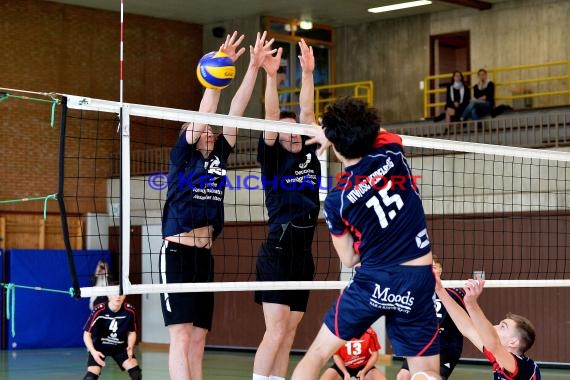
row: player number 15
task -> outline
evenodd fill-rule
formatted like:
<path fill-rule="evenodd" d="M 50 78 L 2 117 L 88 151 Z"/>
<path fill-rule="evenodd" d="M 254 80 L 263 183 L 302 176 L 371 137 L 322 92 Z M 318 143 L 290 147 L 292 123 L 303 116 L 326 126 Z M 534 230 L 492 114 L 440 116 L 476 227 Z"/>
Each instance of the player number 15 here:
<path fill-rule="evenodd" d="M 377 215 L 380 223 L 381 228 L 386 228 L 389 222 L 388 217 L 391 221 L 396 216 L 397 212 L 396 210 L 392 210 L 388 211 L 387 216 L 384 209 L 395 203 L 397 210 L 399 210 L 403 207 L 404 203 L 399 195 L 395 194 L 391 196 L 388 195 L 388 190 L 392 188 L 392 182 L 390 179 L 383 188 L 379 190 L 377 195 L 372 196 L 366 203 L 367 208 L 373 208 Z M 384 206 L 381 206 L 380 199 L 381 199 Z M 379 199 L 378 194 L 380 197 Z"/>

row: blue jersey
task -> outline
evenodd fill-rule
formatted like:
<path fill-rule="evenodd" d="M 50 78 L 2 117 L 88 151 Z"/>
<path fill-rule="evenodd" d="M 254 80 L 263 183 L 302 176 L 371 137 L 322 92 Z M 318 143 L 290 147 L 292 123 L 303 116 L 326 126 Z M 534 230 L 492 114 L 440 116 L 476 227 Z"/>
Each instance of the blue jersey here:
<path fill-rule="evenodd" d="M 360 255 L 361 271 L 393 265 L 397 265 L 422 256 L 430 252 L 431 246 L 427 233 L 426 222 L 420 195 L 410 169 L 405 158 L 401 138 L 393 133 L 382 131 L 378 135 L 372 152 L 364 157 L 356 164 L 346 167 L 345 171 L 339 175 L 339 182 L 328 195 L 325 202 L 325 218 L 331 234 L 339 236 L 349 232 L 353 235 L 355 252 Z"/>
<path fill-rule="evenodd" d="M 196 148 L 195 144 L 187 144 L 186 134 L 182 133 L 171 151 L 169 166 L 167 199 L 164 207 L 162 231 L 164 237 L 171 236 L 190 231 L 197 228 L 212 225 L 214 240 L 223 229 L 224 209 L 223 201 L 226 182 L 227 160 L 233 149 L 222 134 L 218 137 L 207 159 Z"/>
<path fill-rule="evenodd" d="M 309 216 L 314 219 L 310 222 L 315 224 L 320 205 L 319 196 L 320 163 L 315 152 L 315 146 L 304 146 L 299 153 L 292 153 L 284 149 L 278 140 L 271 146 L 267 145 L 261 134 L 258 147 L 258 161 L 260 162 L 266 199 L 266 205 L 268 212 L 270 233 L 276 231 L 281 232 L 281 225 L 286 224 L 304 216 Z"/>
<path fill-rule="evenodd" d="M 538 365 L 531 359 L 525 356 L 516 355 L 511 353 L 515 360 L 516 364 L 515 371 L 512 373 L 500 367 L 493 354 L 485 348 L 483 348 L 483 353 L 492 365 L 494 376 L 494 380 L 541 380 L 541 374 Z"/>
<path fill-rule="evenodd" d="M 464 340 L 462 334 L 457 327 L 436 294 L 434 294 L 435 300 L 436 314 L 439 324 L 440 352 L 446 354 L 446 357 L 454 357 L 459 358 L 461 355 Z M 465 295 L 464 291 L 462 289 L 454 288 L 455 289 L 446 288 L 447 293 L 451 296 L 452 299 L 465 309 L 463 299 Z"/>

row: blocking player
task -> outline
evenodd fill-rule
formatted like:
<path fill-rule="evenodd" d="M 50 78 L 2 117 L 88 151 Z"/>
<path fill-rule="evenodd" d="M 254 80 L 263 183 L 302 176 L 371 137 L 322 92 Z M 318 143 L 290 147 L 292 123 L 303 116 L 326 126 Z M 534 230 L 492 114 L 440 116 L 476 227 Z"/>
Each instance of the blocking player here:
<path fill-rule="evenodd" d="M 106 356 L 112 357 L 122 370 L 126 370 L 132 380 L 142 380 L 142 372 L 133 352 L 136 341 L 136 317 L 132 305 L 124 303 L 125 296 L 114 295 L 108 297 L 108 302 L 95 305 L 91 314 L 84 327 L 83 341 L 88 350 L 87 373 L 82 380 L 97 380 L 105 363 Z"/>
<path fill-rule="evenodd" d="M 208 282 L 213 281 L 214 261 L 211 252 L 212 243 L 222 231 L 224 219 L 223 209 L 224 185 L 228 158 L 236 142 L 237 128 L 224 127 L 221 135 L 216 139 L 209 125 L 197 123 L 186 123 L 178 140 L 171 151 L 169 167 L 167 199 L 163 210 L 163 244 L 160 257 L 161 283 Z M 163 293 L 160 298 L 165 324 L 168 328 L 170 338 L 169 361 L 169 372 L 171 380 L 201 380 L 205 340 L 212 323 L 214 297 L 213 293 Z M 254 47 L 250 46 L 250 63 L 240 86 L 232 99 L 229 115 L 242 116 L 250 99 L 259 69 L 265 57 L 275 52 L 271 50 L 271 41 L 265 42 L 266 33 L 258 34 Z M 216 112 L 220 90 L 206 89 L 199 108 L 199 112 Z M 237 32 L 228 37 L 220 49 L 236 61 L 245 49 L 236 50 L 244 37 L 237 38 Z"/>
<path fill-rule="evenodd" d="M 448 379 L 459 361 L 463 347 L 463 336 L 456 326 L 439 299 L 436 294 L 435 303 L 436 313 L 439 323 L 440 351 L 440 374 L 443 380 Z M 463 302 L 464 292 L 462 289 L 456 289 L 446 288 L 447 292 L 454 301 L 463 308 L 465 307 Z M 397 380 L 409 380 L 411 377 L 406 358 L 397 376 Z M 433 268 L 434 272 L 437 276 L 441 276 L 442 272 L 442 264 L 440 259 L 435 255 L 433 255 Z"/>
<path fill-rule="evenodd" d="M 376 334 L 371 327 L 359 338 L 354 338 L 341 347 L 333 356 L 334 364 L 323 373 L 320 380 L 350 380 L 353 376 L 360 380 L 386 380 L 385 376 L 375 367 L 378 357 L 378 352 L 381 347 Z"/>
<path fill-rule="evenodd" d="M 330 356 L 349 340 L 360 335 L 381 316 L 386 315 L 387 332 L 396 355 L 407 357 L 413 380 L 439 379 L 439 349 L 437 320 L 432 298 L 435 284 L 432 268 L 432 256 L 421 199 L 409 166 L 406 161 L 400 136 L 379 129 L 379 119 L 375 110 L 358 100 L 347 98 L 332 103 L 324 113 L 322 130 L 307 143 L 319 143 L 322 151 L 331 145 L 335 154 L 345 167 L 345 172 L 340 174 L 339 183 L 328 195 L 325 202 L 325 216 L 335 249 L 344 265 L 350 267 L 361 264 L 349 284 L 327 314 L 322 327 L 310 348 L 295 370 L 293 376 L 295 380 L 317 378 L 319 370 Z"/>
<path fill-rule="evenodd" d="M 485 281 L 469 279 L 465 285 L 465 295 L 464 299 L 466 310 L 461 308 L 444 289 L 439 278 L 436 278 L 436 292 L 445 307 L 462 334 L 472 342 L 478 350 L 482 352 L 492 365 L 495 380 L 540 380 L 541 376 L 539 368 L 534 361 L 525 355 L 535 342 L 535 328 L 527 318 L 514 314 L 509 313 L 498 325 L 493 326 L 486 317 L 477 300 L 482 293 Z"/>
<path fill-rule="evenodd" d="M 306 146 L 301 135 L 266 131 L 259 137 L 258 158 L 264 183 L 269 222 L 267 240 L 260 245 L 256 266 L 257 281 L 311 281 L 314 275 L 314 265 L 311 248 L 320 206 L 319 193 L 320 163 L 316 155 L 314 146 Z M 297 328 L 306 310 L 309 297 L 309 290 L 291 291 L 259 291 L 255 293 L 255 301 L 263 306 L 266 330 L 255 357 L 253 372 L 253 380 L 277 380 L 284 379 L 288 370 L 289 356 Z M 315 64 L 312 49 L 302 39 L 299 44 L 301 53 L 302 83 L 300 95 L 300 122 L 304 124 L 315 124 L 314 99 L 313 73 Z M 282 49 L 279 48 L 276 55 L 265 60 L 263 65 L 267 75 L 265 98 L 266 119 L 296 122 L 295 113 L 279 111 L 277 87 L 277 72 L 280 66 Z"/>

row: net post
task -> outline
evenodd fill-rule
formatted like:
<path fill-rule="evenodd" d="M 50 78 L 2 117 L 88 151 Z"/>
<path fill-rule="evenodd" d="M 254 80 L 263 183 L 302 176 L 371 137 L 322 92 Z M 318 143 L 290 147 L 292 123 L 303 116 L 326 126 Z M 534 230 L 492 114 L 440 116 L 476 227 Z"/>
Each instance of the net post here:
<path fill-rule="evenodd" d="M 128 294 L 131 286 L 129 278 L 130 272 L 130 233 L 131 229 L 130 216 L 130 146 L 130 109 L 128 105 L 123 105 L 120 109 L 120 122 L 121 148 L 120 163 L 121 167 L 120 178 L 120 197 L 121 201 L 120 218 L 120 255 L 121 259 L 120 264 L 120 294 Z"/>
<path fill-rule="evenodd" d="M 63 97 L 61 102 L 62 108 L 60 126 L 60 135 L 58 169 L 58 189 L 57 198 L 60 211 L 63 238 L 72 282 L 73 295 L 76 299 L 81 297 L 81 293 L 79 284 L 69 236 L 69 231 L 68 227 L 64 196 L 64 187 L 65 167 L 64 163 L 65 157 L 65 153 L 67 110 L 67 97 Z"/>

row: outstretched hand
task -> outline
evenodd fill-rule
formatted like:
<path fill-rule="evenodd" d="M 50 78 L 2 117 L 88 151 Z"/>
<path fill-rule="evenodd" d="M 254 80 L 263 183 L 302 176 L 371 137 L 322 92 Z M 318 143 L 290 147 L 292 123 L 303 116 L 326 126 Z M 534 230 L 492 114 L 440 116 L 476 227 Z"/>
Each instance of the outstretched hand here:
<path fill-rule="evenodd" d="M 277 50 L 277 51 L 276 55 L 271 55 L 267 56 L 263 62 L 263 67 L 267 74 L 267 75 L 271 76 L 275 76 L 281 65 L 281 59 L 283 50 L 280 46 Z"/>
<path fill-rule="evenodd" d="M 467 304 L 473 304 L 477 302 L 478 297 L 482 294 L 485 282 L 485 280 L 480 279 L 476 280 L 474 279 L 469 279 L 466 283 L 464 288 L 465 292 L 464 301 Z"/>
<path fill-rule="evenodd" d="M 267 58 L 272 56 L 278 49 L 271 49 L 271 45 L 273 44 L 274 40 L 266 41 L 267 31 L 264 31 L 263 34 L 257 33 L 256 41 L 254 46 L 250 46 L 250 65 L 257 67 L 261 67 L 266 59 Z"/>
<path fill-rule="evenodd" d="M 242 34 L 238 39 L 237 37 L 239 32 L 235 31 L 231 36 L 228 34 L 224 43 L 220 46 L 219 51 L 220 51 L 228 55 L 233 62 L 235 63 L 238 59 L 245 51 L 245 46 L 237 50 L 239 46 L 243 41 L 246 36 Z"/>
<path fill-rule="evenodd" d="M 321 126 L 317 126 L 317 134 L 313 137 L 309 139 L 305 142 L 306 145 L 319 144 L 320 146 L 317 150 L 317 155 L 320 156 L 325 153 L 328 148 L 332 145 L 330 141 L 327 139 Z"/>
<path fill-rule="evenodd" d="M 300 50 L 302 54 L 298 56 L 303 73 L 312 74 L 314 70 L 315 66 L 315 61 L 312 47 L 308 46 L 303 38 L 299 43 Z"/>

